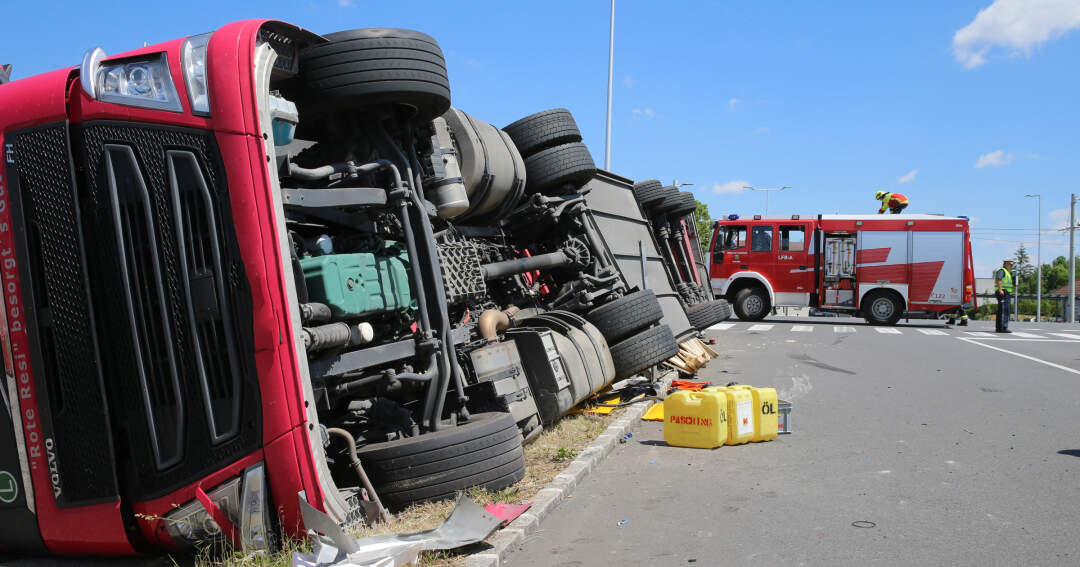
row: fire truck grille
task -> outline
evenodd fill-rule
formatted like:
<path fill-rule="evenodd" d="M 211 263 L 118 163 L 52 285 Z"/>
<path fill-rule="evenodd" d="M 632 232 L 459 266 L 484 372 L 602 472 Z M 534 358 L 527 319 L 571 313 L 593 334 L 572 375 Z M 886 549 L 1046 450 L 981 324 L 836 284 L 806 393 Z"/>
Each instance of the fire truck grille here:
<path fill-rule="evenodd" d="M 84 225 L 90 259 L 91 284 L 100 337 L 109 337 L 108 347 L 102 349 L 102 362 L 116 409 L 114 418 L 127 441 L 129 482 L 136 497 L 155 497 L 231 462 L 255 448 L 259 437 L 259 402 L 253 355 L 251 295 L 233 228 L 228 191 L 214 136 L 208 132 L 129 123 L 91 122 L 79 131 L 85 164 L 85 204 Z"/>
<path fill-rule="evenodd" d="M 23 228 L 19 259 L 23 297 L 32 352 L 30 358 L 37 388 L 39 410 L 45 430 L 42 442 L 49 464 L 54 495 L 59 506 L 85 505 L 117 498 L 116 476 L 108 415 L 93 328 L 83 244 L 79 224 L 80 213 L 73 177 L 66 124 L 61 123 L 15 133 L 9 136 L 12 183 L 13 224 Z"/>

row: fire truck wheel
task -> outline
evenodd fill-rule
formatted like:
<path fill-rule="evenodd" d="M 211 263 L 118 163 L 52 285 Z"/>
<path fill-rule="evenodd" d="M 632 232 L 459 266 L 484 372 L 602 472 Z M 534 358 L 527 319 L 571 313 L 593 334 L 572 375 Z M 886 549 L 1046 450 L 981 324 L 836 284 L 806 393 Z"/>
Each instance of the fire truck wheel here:
<path fill-rule="evenodd" d="M 329 42 L 304 49 L 300 55 L 300 74 L 305 86 L 308 102 L 303 109 L 315 114 L 326 113 L 341 109 L 387 104 L 403 105 L 415 108 L 417 121 L 429 121 L 447 111 L 450 106 L 450 90 L 444 55 L 435 39 L 418 31 L 388 28 L 365 28 L 332 33 L 325 36 Z"/>
<path fill-rule="evenodd" d="M 903 303 L 894 291 L 879 290 L 868 293 L 862 301 L 864 317 L 869 324 L 880 326 L 891 326 L 896 324 L 903 314 Z"/>
<path fill-rule="evenodd" d="M 564 144 L 582 141 L 582 136 L 578 127 L 569 110 L 560 108 L 533 114 L 507 125 L 503 129 L 512 139 L 522 156 L 527 157 L 541 150 Z"/>
<path fill-rule="evenodd" d="M 677 355 L 679 351 L 679 346 L 668 325 L 659 325 L 633 335 L 610 347 L 610 351 L 615 365 L 615 380 L 626 378 Z"/>
<path fill-rule="evenodd" d="M 525 159 L 526 173 L 526 188 L 528 193 L 561 194 L 570 186 L 574 189 L 580 188 L 593 177 L 597 169 L 588 148 L 579 142 L 560 145 L 546 149 L 529 156 Z"/>
<path fill-rule="evenodd" d="M 593 309 L 587 313 L 586 319 L 599 329 L 607 341 L 611 344 L 660 320 L 663 314 L 660 304 L 652 291 L 642 290 L 627 295 Z"/>
<path fill-rule="evenodd" d="M 739 319 L 747 321 L 758 321 L 764 319 L 771 309 L 769 298 L 764 290 L 758 287 L 749 287 L 743 289 L 736 293 L 734 304 L 734 310 Z"/>
<path fill-rule="evenodd" d="M 663 186 L 658 180 L 647 180 L 634 184 L 633 191 L 637 202 L 642 206 L 648 208 L 653 206 L 664 199 L 672 188 Z"/>
<path fill-rule="evenodd" d="M 494 412 L 473 414 L 467 423 L 414 437 L 363 446 L 358 451 L 358 455 L 382 502 L 390 509 L 400 509 L 412 503 L 450 498 L 458 491 L 477 486 L 495 490 L 505 487 L 523 478 L 525 469 L 521 435 L 511 414 Z"/>

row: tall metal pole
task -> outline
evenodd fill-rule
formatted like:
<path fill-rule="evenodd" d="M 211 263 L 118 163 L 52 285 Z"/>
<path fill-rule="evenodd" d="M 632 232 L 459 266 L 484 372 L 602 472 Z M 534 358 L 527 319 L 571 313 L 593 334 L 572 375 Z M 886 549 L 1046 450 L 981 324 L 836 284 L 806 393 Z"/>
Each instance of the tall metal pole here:
<path fill-rule="evenodd" d="M 1075 274 L 1075 244 L 1076 218 L 1075 210 L 1077 199 L 1076 194 L 1071 194 L 1070 203 L 1069 230 L 1069 265 L 1068 322 L 1073 323 L 1077 322 L 1075 313 L 1076 303 L 1075 287 L 1076 289 Z"/>
<path fill-rule="evenodd" d="M 1036 322 L 1041 322 L 1041 284 L 1042 286 L 1041 274 L 1041 194 L 1029 194 L 1024 196 L 1037 198 L 1038 209 L 1037 210 L 1037 299 L 1037 305 Z"/>
<path fill-rule="evenodd" d="M 611 0 L 609 42 L 609 58 L 608 77 L 607 96 L 605 150 L 604 169 L 610 171 L 611 167 L 611 148 L 612 114 L 613 78 L 613 61 L 614 39 L 615 11 L 615 0 Z"/>
<path fill-rule="evenodd" d="M 744 186 L 743 189 L 749 189 L 755 191 L 761 191 L 765 192 L 766 196 L 765 209 L 763 217 L 767 217 L 768 213 L 769 199 L 769 193 L 773 191 L 781 191 L 792 187 L 790 186 L 784 186 L 777 188 L 758 188 L 750 186 Z"/>

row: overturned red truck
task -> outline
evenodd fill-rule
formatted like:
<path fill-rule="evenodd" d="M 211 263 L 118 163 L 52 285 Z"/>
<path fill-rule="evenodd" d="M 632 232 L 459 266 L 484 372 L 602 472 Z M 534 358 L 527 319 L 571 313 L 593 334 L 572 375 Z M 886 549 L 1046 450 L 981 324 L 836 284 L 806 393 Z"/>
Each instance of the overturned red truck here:
<path fill-rule="evenodd" d="M 0 85 L 0 246 L 4 307 L 0 323 L 5 370 L 0 443 L 0 550 L 78 554 L 120 554 L 182 547 L 224 534 L 246 549 L 266 549 L 275 535 L 302 536 L 301 498 L 343 525 L 472 486 L 503 487 L 524 475 L 522 444 L 579 402 L 619 378 L 649 371 L 679 351 L 679 341 L 727 314 L 721 301 L 688 323 L 686 299 L 664 271 L 645 274 L 661 261 L 629 180 L 596 169 L 570 112 L 560 109 L 534 114 L 499 129 L 451 106 L 449 83 L 438 42 L 423 33 L 394 29 L 359 29 L 321 36 L 282 22 L 260 20 L 231 23 L 210 34 L 188 37 L 113 56 L 92 48 L 80 65 Z M 611 252 L 623 226 L 632 226 L 641 256 Z M 585 196 L 612 210 L 599 224 Z M 653 215 L 689 212 L 675 205 Z M 700 279 L 685 268 L 682 280 Z"/>

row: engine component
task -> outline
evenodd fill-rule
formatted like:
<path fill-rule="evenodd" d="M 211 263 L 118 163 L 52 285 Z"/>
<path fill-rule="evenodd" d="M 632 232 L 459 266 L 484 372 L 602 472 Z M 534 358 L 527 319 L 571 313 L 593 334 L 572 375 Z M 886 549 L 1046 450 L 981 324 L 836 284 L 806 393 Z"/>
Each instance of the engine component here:
<path fill-rule="evenodd" d="M 517 306 L 513 306 L 501 311 L 494 309 L 485 310 L 478 319 L 478 330 L 482 338 L 489 340 L 496 340 L 498 331 L 504 331 L 512 326 L 513 322 L 513 315 L 518 312 Z"/>
<path fill-rule="evenodd" d="M 328 306 L 320 303 L 300 303 L 301 321 L 306 324 L 315 323 L 324 323 L 330 321 L 332 314 Z"/>
<path fill-rule="evenodd" d="M 479 254 L 475 245 L 469 242 L 451 242 L 437 244 L 437 252 L 448 303 L 452 305 L 460 304 L 468 300 L 483 298 L 488 293 L 479 261 Z"/>
<path fill-rule="evenodd" d="M 339 322 L 315 327 L 306 327 L 302 329 L 302 337 L 306 350 L 311 352 L 346 346 L 366 344 L 372 341 L 374 337 L 374 328 L 368 323 L 350 324 Z"/>
<path fill-rule="evenodd" d="M 484 279 L 489 280 L 501 278 L 534 270 L 556 268 L 568 265 L 572 262 L 562 250 L 550 253 L 486 264 L 481 267 Z"/>
<path fill-rule="evenodd" d="M 438 216 L 444 220 L 456 217 L 469 210 L 470 200 L 461 173 L 460 165 L 450 132 L 445 119 L 440 117 L 433 120 L 432 125 L 435 133 L 432 137 L 432 152 L 430 159 L 433 177 L 425 186 L 428 197 L 436 207 Z"/>
<path fill-rule="evenodd" d="M 461 173 L 468 195 L 470 208 L 456 220 L 471 220 L 483 218 L 490 220 L 496 220 L 504 216 L 521 200 L 526 184 L 526 171 L 525 164 L 514 143 L 506 133 L 455 108 L 451 108 L 443 117 L 454 136 L 460 160 Z"/>
<path fill-rule="evenodd" d="M 511 413 L 518 424 L 527 426 L 538 411 L 516 343 L 512 341 L 499 342 L 471 351 L 470 356 L 478 383 L 470 389 L 470 400 L 476 399 L 478 403 L 485 398 L 491 408 L 483 408 L 484 411 L 502 411 Z"/>
<path fill-rule="evenodd" d="M 388 241 L 382 250 L 374 253 L 370 252 L 328 255 L 301 259 L 300 263 L 304 274 L 310 301 L 327 304 L 335 317 L 347 319 L 369 314 L 391 312 L 407 313 L 417 309 L 417 301 L 411 290 L 409 276 L 409 257 L 403 246 Z"/>

